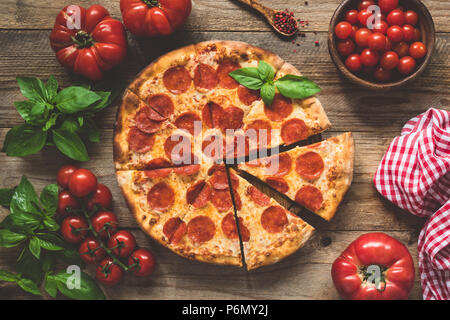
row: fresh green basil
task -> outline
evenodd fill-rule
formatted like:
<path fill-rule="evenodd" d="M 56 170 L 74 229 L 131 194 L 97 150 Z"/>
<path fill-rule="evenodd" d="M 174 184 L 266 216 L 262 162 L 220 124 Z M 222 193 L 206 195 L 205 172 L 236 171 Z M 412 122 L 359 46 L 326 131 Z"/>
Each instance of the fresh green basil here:
<path fill-rule="evenodd" d="M 51 251 L 58 251 L 63 250 L 65 245 L 63 241 L 54 234 L 50 233 L 46 234 L 35 237 L 38 241 L 41 248 Z"/>
<path fill-rule="evenodd" d="M 305 77 L 294 75 L 286 75 L 276 81 L 276 86 L 277 88 L 283 96 L 294 99 L 304 99 L 313 95 L 317 93 L 321 90 L 319 86 L 312 81 Z"/>
<path fill-rule="evenodd" d="M 15 188 L 2 188 L 4 189 L 0 189 L 0 205 L 5 207 L 9 207 L 10 205 L 11 200 L 14 194 Z"/>
<path fill-rule="evenodd" d="M 15 232 L 27 234 L 31 233 L 39 227 L 41 223 L 41 218 L 34 214 L 23 212 L 11 214 L 6 217 L 0 224 L 3 227 Z"/>
<path fill-rule="evenodd" d="M 37 78 L 31 77 L 17 77 L 16 79 L 18 83 L 20 89 L 23 96 L 31 100 L 45 102 L 46 98 L 46 90 L 41 80 Z"/>
<path fill-rule="evenodd" d="M 58 202 L 58 186 L 55 184 L 50 184 L 50 185 L 45 186 L 40 195 L 40 203 L 41 201 L 43 207 L 46 211 L 48 213 L 55 213 L 57 208 Z"/>
<path fill-rule="evenodd" d="M 73 86 L 64 89 L 59 92 L 55 98 L 54 101 L 57 107 L 61 112 L 70 114 L 78 112 L 84 110 L 92 104 L 96 102 L 101 99 L 100 95 L 88 89 L 81 87 Z"/>
<path fill-rule="evenodd" d="M 262 81 L 267 82 L 271 82 L 274 78 L 275 73 L 273 68 L 267 63 L 262 60 L 260 60 L 258 64 L 258 72 L 260 77 Z"/>
<path fill-rule="evenodd" d="M 261 87 L 260 94 L 265 104 L 270 106 L 275 96 L 275 86 L 272 84 L 267 82 Z"/>
<path fill-rule="evenodd" d="M 243 85 L 250 89 L 256 90 L 261 88 L 264 83 L 261 79 L 257 68 L 251 67 L 245 67 L 247 68 L 243 68 L 235 70 L 229 73 L 230 76 L 238 82 Z"/>
<path fill-rule="evenodd" d="M 14 247 L 18 245 L 28 237 L 26 235 L 13 232 L 7 229 L 0 229 L 0 247 L 9 248 Z"/>
<path fill-rule="evenodd" d="M 47 95 L 46 94 L 47 99 L 46 99 L 48 103 L 52 103 L 54 98 L 56 97 L 58 90 L 58 83 L 56 79 L 52 74 L 47 81 L 45 87 Z"/>
<path fill-rule="evenodd" d="M 53 137 L 53 141 L 58 149 L 69 158 L 80 161 L 88 161 L 89 159 L 87 151 L 85 146 L 83 142 L 79 136 L 75 133 L 67 130 L 63 130 L 53 129 L 52 131 Z"/>
<path fill-rule="evenodd" d="M 96 282 L 89 276 L 85 272 L 80 272 L 79 284 L 79 288 L 69 288 L 68 283 L 72 279 L 73 275 L 69 273 L 63 271 L 53 275 L 47 276 L 47 280 L 53 281 L 56 285 L 57 289 L 64 295 L 70 298 L 81 300 L 104 300 L 105 297 L 102 291 Z M 52 294 L 55 291 L 51 290 Z M 52 283 L 50 287 L 54 286 Z"/>
<path fill-rule="evenodd" d="M 29 242 L 29 249 L 32 254 L 38 259 L 40 258 L 41 247 L 40 244 L 39 239 L 35 237 L 32 237 Z"/>
<path fill-rule="evenodd" d="M 40 213 L 38 207 L 39 202 L 37 194 L 33 186 L 25 176 L 22 176 L 21 180 L 19 184 L 15 189 L 15 191 L 11 200 L 11 205 L 10 209 L 12 214 L 21 213 L 33 213 L 38 214 Z"/>
<path fill-rule="evenodd" d="M 18 279 L 17 283 L 23 290 L 32 294 L 37 295 L 41 295 L 41 293 L 37 285 L 30 279 L 23 278 L 19 280 Z"/>
<path fill-rule="evenodd" d="M 2 152 L 6 152 L 7 156 L 17 156 L 21 157 L 29 155 L 35 153 L 39 151 L 44 147 L 47 137 L 47 133 L 42 131 L 41 128 L 27 124 L 23 124 L 15 127 L 9 130 L 5 138 L 2 150 Z"/>
<path fill-rule="evenodd" d="M 8 282 L 15 282 L 20 279 L 20 276 L 17 274 L 4 270 L 0 270 L 0 280 Z"/>

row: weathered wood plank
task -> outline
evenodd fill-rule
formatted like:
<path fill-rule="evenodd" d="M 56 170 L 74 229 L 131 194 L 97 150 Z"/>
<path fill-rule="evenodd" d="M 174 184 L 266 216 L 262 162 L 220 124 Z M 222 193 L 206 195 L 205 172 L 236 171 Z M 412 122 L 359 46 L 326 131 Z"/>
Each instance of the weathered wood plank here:
<path fill-rule="evenodd" d="M 213 32 L 213 33 L 196 32 L 179 35 L 155 45 L 150 41 L 130 41 L 129 57 L 125 63 L 112 73 L 109 77 L 128 85 L 137 73 L 155 58 L 170 50 L 190 43 L 213 39 L 242 40 L 278 53 L 286 61 L 294 64 L 300 71 L 320 84 L 323 89 L 319 97 L 332 123 L 335 130 L 372 131 L 380 132 L 388 130 L 397 131 L 406 120 L 432 107 L 440 108 L 449 106 L 450 96 L 450 62 L 448 57 L 450 34 L 438 34 L 436 51 L 431 63 L 423 75 L 406 88 L 395 90 L 388 93 L 377 93 L 355 86 L 342 77 L 337 71 L 329 56 L 325 41 L 326 33 L 310 34 L 299 47 L 289 42 L 283 41 L 270 33 Z M 9 127 L 19 124 L 21 120 L 13 105 L 14 101 L 23 100 L 15 80 L 15 76 L 37 76 L 45 80 L 53 73 L 64 87 L 80 80 L 69 76 L 56 60 L 52 51 L 48 44 L 48 31 L 2 31 L 0 33 L 0 42 L 3 48 L 0 54 L 0 90 L 2 97 L 0 104 L 0 127 Z M 99 126 L 111 129 L 115 119 L 115 110 L 111 107 L 99 117 Z M 322 46 L 317 47 L 313 44 L 318 38 Z"/>
<path fill-rule="evenodd" d="M 357 232 L 349 231 L 341 232 L 319 231 L 305 246 L 296 253 L 279 263 L 249 272 L 239 268 L 216 266 L 187 260 L 178 256 L 150 240 L 141 233 L 135 232 L 139 245 L 151 248 L 157 260 L 157 266 L 154 274 L 148 278 L 135 278 L 129 274 L 119 286 L 112 288 L 105 288 L 106 295 L 112 299 L 203 299 L 207 297 L 211 299 L 335 299 L 339 298 L 331 280 L 330 272 L 332 263 L 346 247 L 351 242 L 364 232 Z M 408 232 L 387 232 L 392 236 L 403 242 L 408 248 L 412 255 L 416 265 L 416 281 L 410 299 L 421 299 L 419 279 L 417 269 L 417 237 L 412 235 Z M 9 299 L 20 299 L 33 297 L 8 284 L 0 283 L 0 291 L 5 293 L 2 297 Z M 0 249 L 0 266 L 13 266 L 16 255 L 16 250 Z"/>
<path fill-rule="evenodd" d="M 234 0 L 217 1 L 211 0 L 193 0 L 193 9 L 185 27 L 186 30 L 193 31 L 201 30 L 208 31 L 224 30 L 237 31 L 271 31 L 269 25 L 255 12 Z M 41 0 L 37 1 L 25 0 L 20 1 L 10 0 L 3 0 L 0 4 L 0 28 L 13 29 L 52 29 L 57 13 L 68 3 L 61 0 Z M 277 9 L 283 10 L 287 8 L 295 13 L 296 18 L 309 21 L 308 30 L 319 31 L 327 31 L 329 22 L 333 13 L 340 1 L 338 0 L 309 1 L 307 6 L 304 0 L 290 0 L 288 6 L 285 0 L 261 0 L 262 3 Z M 450 32 L 448 21 L 450 9 L 450 3 L 445 0 L 423 0 L 433 16 L 437 31 Z M 105 0 L 98 0 L 97 3 L 106 7 L 110 12 L 112 16 L 121 20 L 121 15 L 119 7 L 119 1 Z M 79 0 L 77 4 L 87 7 L 93 4 L 88 0 Z"/>

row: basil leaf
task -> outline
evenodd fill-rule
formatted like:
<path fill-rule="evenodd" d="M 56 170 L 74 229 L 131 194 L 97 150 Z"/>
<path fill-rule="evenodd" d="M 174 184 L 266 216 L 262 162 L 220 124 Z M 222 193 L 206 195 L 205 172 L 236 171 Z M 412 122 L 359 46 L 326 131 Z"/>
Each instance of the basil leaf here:
<path fill-rule="evenodd" d="M 4 270 L 0 270 L 0 280 L 8 282 L 15 282 L 20 279 L 20 276 L 14 273 Z"/>
<path fill-rule="evenodd" d="M 79 86 L 71 86 L 60 91 L 55 98 L 54 101 L 56 105 L 61 112 L 70 114 L 78 112 L 83 110 L 95 102 L 101 99 L 99 95 L 94 92 Z"/>
<path fill-rule="evenodd" d="M 51 251 L 59 251 L 65 249 L 63 248 L 64 244 L 61 245 L 57 242 L 60 242 L 60 239 L 50 234 L 46 234 L 48 235 L 38 236 L 36 238 L 41 248 Z"/>
<path fill-rule="evenodd" d="M 30 233 L 38 228 L 41 223 L 41 219 L 33 213 L 19 212 L 21 213 L 10 214 L 1 222 L 0 226 L 8 229 L 14 232 L 23 233 Z"/>
<path fill-rule="evenodd" d="M 258 72 L 261 79 L 262 80 L 266 82 L 270 82 L 273 80 L 275 73 L 273 68 L 267 63 L 261 60 L 260 60 L 258 64 Z"/>
<path fill-rule="evenodd" d="M 18 83 L 20 89 L 23 95 L 27 98 L 31 100 L 45 102 L 46 98 L 46 91 L 44 86 L 41 80 L 37 78 L 33 77 L 17 77 L 16 79 Z"/>
<path fill-rule="evenodd" d="M 24 278 L 21 279 L 17 281 L 17 283 L 24 291 L 31 293 L 35 295 L 41 295 L 41 293 L 37 285 L 32 280 Z"/>
<path fill-rule="evenodd" d="M 0 247 L 9 248 L 14 247 L 18 245 L 23 241 L 26 239 L 26 235 L 21 234 L 13 232 L 7 229 L 0 229 Z"/>
<path fill-rule="evenodd" d="M 83 142 L 80 138 L 76 133 L 61 129 L 52 129 L 53 137 L 53 141 L 58 149 L 64 154 L 70 158 L 79 161 L 88 161 L 89 159 L 86 148 Z"/>
<path fill-rule="evenodd" d="M 288 74 L 277 80 L 275 84 L 277 88 L 283 96 L 294 99 L 304 99 L 313 95 L 321 91 L 320 87 L 317 84 L 305 77 L 294 75 Z"/>
<path fill-rule="evenodd" d="M 84 123 L 84 117 L 81 115 L 80 114 L 77 118 L 77 120 L 80 128 L 81 127 L 82 127 Z"/>
<path fill-rule="evenodd" d="M 93 119 L 89 118 L 85 121 L 83 128 L 82 126 L 80 129 L 80 134 L 82 135 L 88 139 L 88 141 L 98 143 L 100 140 L 100 133 Z"/>
<path fill-rule="evenodd" d="M 45 186 L 40 195 L 40 200 L 43 207 L 47 212 L 48 213 L 55 213 L 57 208 L 58 202 L 58 186 L 55 184 L 51 184 L 49 185 Z"/>
<path fill-rule="evenodd" d="M 23 277 L 28 278 L 32 280 L 36 283 L 40 282 L 43 275 L 42 266 L 41 261 L 34 256 L 29 250 L 29 246 L 25 246 L 22 251 L 18 260 L 16 264 L 16 269 Z"/>
<path fill-rule="evenodd" d="M 60 229 L 60 227 L 58 223 L 52 218 L 48 216 L 47 216 L 45 217 L 44 218 L 43 223 L 46 228 L 51 231 L 56 231 Z"/>
<path fill-rule="evenodd" d="M 247 68 L 243 68 L 235 70 L 229 73 L 229 75 L 239 83 L 247 88 L 256 90 L 261 88 L 262 87 L 264 83 L 261 79 L 259 75 L 258 69 L 254 67 L 245 67 Z"/>
<path fill-rule="evenodd" d="M 46 122 L 49 115 L 49 113 L 45 103 L 35 103 L 32 108 L 29 117 L 29 121 L 27 121 L 31 124 L 37 125 L 41 125 L 45 123 Z"/>
<path fill-rule="evenodd" d="M 12 214 L 21 213 L 19 212 L 29 213 L 33 213 L 40 214 L 39 208 L 37 206 L 39 202 L 35 189 L 26 177 L 23 175 L 19 184 L 16 188 L 13 196 L 11 202 L 11 207 L 10 209 Z"/>
<path fill-rule="evenodd" d="M 30 121 L 30 117 L 31 111 L 33 107 L 36 103 L 35 101 L 28 100 L 26 101 L 20 101 L 14 102 L 16 109 L 22 118 L 26 121 Z"/>
<path fill-rule="evenodd" d="M 69 116 L 65 118 L 61 125 L 60 129 L 66 130 L 72 132 L 77 132 L 79 129 L 79 125 L 76 119 L 72 116 Z"/>
<path fill-rule="evenodd" d="M 42 129 L 44 131 L 48 131 L 51 127 L 55 125 L 58 117 L 61 114 L 53 112 L 55 113 L 52 113 L 44 125 Z"/>
<path fill-rule="evenodd" d="M 47 276 L 45 281 L 44 288 L 45 290 L 51 297 L 56 298 L 57 294 L 57 281 L 51 276 Z"/>
<path fill-rule="evenodd" d="M 46 92 L 47 101 L 51 103 L 56 96 L 57 95 L 58 83 L 56 79 L 52 74 L 47 81 L 45 86 Z"/>
<path fill-rule="evenodd" d="M 59 273 L 48 277 L 56 281 L 57 287 L 60 292 L 67 297 L 79 300 L 104 300 L 105 298 L 104 294 L 98 285 L 90 276 L 83 272 L 80 272 L 79 283 L 79 288 L 69 288 L 68 283 L 73 283 L 72 280 L 76 275 L 70 273 L 64 272 Z"/>
<path fill-rule="evenodd" d="M 65 250 L 53 252 L 56 254 L 57 258 L 69 265 L 77 265 L 81 267 L 79 268 L 84 268 L 85 264 L 83 260 L 80 257 L 78 250 L 76 250 L 67 246 L 66 246 Z"/>
<path fill-rule="evenodd" d="M 40 258 L 41 247 L 39 241 L 39 239 L 35 237 L 32 237 L 29 242 L 29 246 L 28 246 L 31 253 L 38 259 Z"/>
<path fill-rule="evenodd" d="M 4 189 L 0 189 L 0 205 L 6 207 L 10 208 L 10 203 L 12 198 L 14 194 L 15 188 L 2 188 Z"/>
<path fill-rule="evenodd" d="M 116 96 L 113 97 L 111 92 L 100 91 L 96 91 L 96 95 L 97 93 L 101 98 L 100 100 L 93 104 L 89 107 L 89 111 L 91 111 L 95 113 L 103 109 L 109 105 L 115 97 Z"/>
<path fill-rule="evenodd" d="M 273 100 L 275 96 L 275 89 L 274 85 L 269 83 L 266 83 L 261 87 L 260 94 L 265 104 L 269 106 L 271 105 Z"/>
<path fill-rule="evenodd" d="M 47 137 L 47 133 L 41 130 L 41 128 L 33 126 L 27 124 L 23 124 L 15 127 L 9 130 L 5 138 L 2 150 L 2 152 L 6 152 L 7 156 L 17 156 L 21 157 L 29 155 L 35 153 L 39 151 L 44 147 Z"/>

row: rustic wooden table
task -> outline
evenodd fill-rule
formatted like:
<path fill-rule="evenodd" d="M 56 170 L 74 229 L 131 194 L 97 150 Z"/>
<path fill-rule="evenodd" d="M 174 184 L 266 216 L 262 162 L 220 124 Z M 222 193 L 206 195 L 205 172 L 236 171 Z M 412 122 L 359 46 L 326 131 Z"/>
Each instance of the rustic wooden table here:
<path fill-rule="evenodd" d="M 113 73 L 114 77 L 128 84 L 138 72 L 159 55 L 181 46 L 210 39 L 239 40 L 276 52 L 285 60 L 293 64 L 305 75 L 319 83 L 323 90 L 319 96 L 333 127 L 321 136 L 325 138 L 347 131 L 353 131 L 356 145 L 354 182 L 332 223 L 323 225 L 313 238 L 298 252 L 280 263 L 251 272 L 240 269 L 204 264 L 187 260 L 158 245 L 139 230 L 124 201 L 116 182 L 112 158 L 112 134 L 117 104 L 106 109 L 97 119 L 101 130 L 101 143 L 88 147 L 92 160 L 82 165 L 96 172 L 101 182 L 111 187 L 114 197 L 114 210 L 119 216 L 121 225 L 132 230 L 137 237 L 139 245 L 152 248 L 158 261 L 155 274 L 147 279 L 138 279 L 129 275 L 117 288 L 105 288 L 107 297 L 116 299 L 338 299 L 330 275 L 331 264 L 343 249 L 359 235 L 373 231 L 383 231 L 395 237 L 407 245 L 417 265 L 417 237 L 424 221 L 395 207 L 378 195 L 372 184 L 373 175 L 381 158 L 392 139 L 407 120 L 431 107 L 448 109 L 450 98 L 450 65 L 449 61 L 450 21 L 450 2 L 446 0 L 424 0 L 433 17 L 437 33 L 436 51 L 425 73 L 409 86 L 385 94 L 372 92 L 351 84 L 338 73 L 328 54 L 326 39 L 329 19 L 340 0 L 298 0 L 267 0 L 261 2 L 278 9 L 291 8 L 296 16 L 309 21 L 305 37 L 298 40 L 298 46 L 276 36 L 268 25 L 256 14 L 233 0 L 195 0 L 192 12 L 184 30 L 163 39 L 138 40 L 129 34 L 129 53 L 126 62 Z M 74 81 L 57 62 L 49 44 L 48 37 L 56 16 L 60 9 L 71 2 L 61 0 L 1 0 L 0 8 L 0 142 L 8 129 L 22 122 L 12 103 L 22 99 L 15 76 L 36 76 L 46 80 L 52 73 L 64 87 Z M 46 184 L 55 182 L 55 174 L 60 166 L 69 162 L 64 156 L 50 149 L 25 158 L 13 158 L 0 154 L 0 187 L 14 186 L 24 174 L 40 189 Z M 35 298 L 12 285 L 0 282 L 0 299 L 26 299 Z M 87 6 L 97 2 L 106 7 L 114 17 L 121 19 L 118 0 L 77 0 L 77 4 Z M 12 268 L 17 253 L 10 249 L 0 249 L 0 269 Z M 422 299 L 418 272 L 410 298 Z M 0 219 L 6 215 L 7 211 L 1 208 Z"/>

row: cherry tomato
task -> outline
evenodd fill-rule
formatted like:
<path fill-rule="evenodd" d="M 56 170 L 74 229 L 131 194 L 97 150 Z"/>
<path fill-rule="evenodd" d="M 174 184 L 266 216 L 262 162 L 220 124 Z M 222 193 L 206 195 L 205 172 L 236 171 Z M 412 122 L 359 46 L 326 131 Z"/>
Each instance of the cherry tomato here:
<path fill-rule="evenodd" d="M 396 10 L 392 10 L 387 16 L 387 23 L 391 26 L 395 25 L 402 26 L 404 25 L 405 21 L 405 17 L 404 12 L 400 9 L 394 9 Z"/>
<path fill-rule="evenodd" d="M 358 23 L 358 11 L 356 10 L 350 10 L 346 12 L 345 16 L 345 20 L 351 24 L 353 25 L 357 23 Z"/>
<path fill-rule="evenodd" d="M 385 51 L 391 51 L 392 49 L 392 44 L 390 40 L 388 40 L 390 39 L 386 37 L 386 46 Z"/>
<path fill-rule="evenodd" d="M 397 53 L 400 58 L 409 54 L 409 45 L 405 42 L 401 41 L 403 42 L 396 43 L 393 48 L 393 50 Z"/>
<path fill-rule="evenodd" d="M 416 25 L 418 21 L 418 15 L 415 11 L 411 10 L 409 10 L 405 12 L 405 23 L 412 25 Z"/>
<path fill-rule="evenodd" d="M 367 48 L 363 50 L 360 56 L 362 65 L 369 67 L 373 67 L 377 64 L 379 60 L 379 56 L 378 52 L 369 48 Z"/>
<path fill-rule="evenodd" d="M 68 188 L 69 180 L 70 176 L 77 170 L 80 168 L 74 165 L 65 165 L 60 168 L 57 174 L 57 182 L 62 188 L 66 189 Z"/>
<path fill-rule="evenodd" d="M 348 56 L 345 62 L 346 67 L 351 71 L 353 72 L 357 72 L 361 70 L 361 62 L 360 55 L 358 54 L 353 54 L 349 56 Z"/>
<path fill-rule="evenodd" d="M 414 31 L 414 35 L 413 40 L 416 41 L 420 41 L 421 39 L 421 31 L 417 28 L 415 28 Z"/>
<path fill-rule="evenodd" d="M 108 247 L 112 250 L 114 254 L 121 258 L 125 258 L 130 256 L 136 246 L 136 241 L 134 236 L 129 231 L 125 230 L 120 230 L 111 237 L 108 242 Z"/>
<path fill-rule="evenodd" d="M 100 264 L 97 268 L 96 271 L 96 279 L 101 283 L 105 285 L 115 285 L 120 282 L 123 276 L 123 271 L 118 265 L 114 264 L 111 258 L 105 258 Z"/>
<path fill-rule="evenodd" d="M 371 15 L 372 17 L 372 12 L 365 9 L 364 9 L 360 11 L 359 10 L 358 16 L 358 20 L 362 26 L 366 27 L 367 25 L 367 20 L 368 20 Z"/>
<path fill-rule="evenodd" d="M 66 191 L 63 191 L 59 193 L 58 197 L 58 201 L 57 212 L 62 215 L 68 215 L 71 213 L 70 212 L 66 210 L 69 208 L 74 209 L 78 209 L 79 205 L 78 201 L 70 192 Z"/>
<path fill-rule="evenodd" d="M 404 41 L 408 42 L 413 40 L 415 32 L 415 28 L 412 25 L 406 24 L 402 27 L 403 33 L 403 41 Z"/>
<path fill-rule="evenodd" d="M 351 35 L 352 31 L 352 27 L 350 23 L 345 21 L 338 23 L 335 28 L 335 32 L 336 36 L 340 39 L 345 39 L 349 37 Z"/>
<path fill-rule="evenodd" d="M 416 62 L 415 61 L 412 57 L 408 56 L 403 56 L 399 61 L 397 68 L 400 73 L 404 75 L 408 75 L 412 73 L 414 70 L 416 66 Z"/>
<path fill-rule="evenodd" d="M 117 230 L 118 226 L 118 220 L 116 216 L 113 212 L 107 211 L 100 211 L 91 217 L 91 221 L 93 228 L 96 232 L 101 238 L 105 239 L 111 236 Z"/>
<path fill-rule="evenodd" d="M 337 43 L 337 49 L 339 53 L 343 56 L 347 56 L 354 52 L 355 48 L 355 46 L 354 42 L 350 39 L 347 39 L 343 40 L 339 40 Z"/>
<path fill-rule="evenodd" d="M 398 6 L 398 0 L 379 0 L 378 3 L 379 8 L 380 6 L 381 11 L 386 13 L 391 11 L 397 8 Z"/>
<path fill-rule="evenodd" d="M 99 262 L 104 258 L 106 254 L 105 250 L 101 247 L 99 241 L 93 237 L 87 237 L 81 244 L 78 251 L 80 255 L 81 259 L 87 263 L 94 264 Z"/>
<path fill-rule="evenodd" d="M 97 184 L 97 188 L 93 194 L 92 198 L 88 201 L 87 206 L 88 210 L 92 210 L 94 206 L 94 205 L 98 205 L 99 207 L 104 208 L 106 209 L 111 207 L 112 200 L 112 196 L 111 192 L 109 188 L 103 184 Z"/>
<path fill-rule="evenodd" d="M 377 50 L 379 51 L 386 50 L 387 44 L 387 40 L 386 36 L 381 33 L 376 32 L 376 33 L 371 34 L 368 38 L 368 47 L 373 50 Z"/>
<path fill-rule="evenodd" d="M 361 1 L 358 5 L 358 10 L 360 11 L 366 9 L 370 6 L 375 4 L 374 1 L 370 0 L 365 0 Z"/>
<path fill-rule="evenodd" d="M 427 49 L 424 43 L 420 42 L 415 42 L 411 44 L 409 48 L 409 53 L 411 57 L 415 59 L 419 59 L 423 58 L 426 54 L 427 53 Z"/>
<path fill-rule="evenodd" d="M 87 169 L 78 169 L 70 176 L 69 183 L 69 189 L 71 193 L 77 197 L 83 197 L 96 190 L 97 183 L 97 179 L 95 175 L 91 171 Z"/>
<path fill-rule="evenodd" d="M 397 67 L 397 66 L 399 62 L 399 57 L 397 53 L 393 51 L 388 51 L 384 53 L 381 58 L 380 63 L 384 70 L 391 70 Z"/>
<path fill-rule="evenodd" d="M 62 221 L 60 229 L 61 234 L 65 240 L 71 243 L 78 243 L 82 241 L 86 236 L 88 227 L 87 222 L 83 218 L 76 216 L 69 216 Z"/>
<path fill-rule="evenodd" d="M 352 28 L 352 32 L 350 36 L 352 39 L 355 39 L 356 32 L 357 32 L 359 28 L 357 27 L 359 26 L 353 25 Z"/>
<path fill-rule="evenodd" d="M 379 66 L 375 69 L 374 73 L 374 77 L 379 81 L 384 82 L 388 81 L 391 77 L 392 72 L 389 70 L 384 69 L 382 66 Z"/>
<path fill-rule="evenodd" d="M 131 266 L 136 265 L 132 269 L 133 273 L 137 276 L 142 277 L 148 276 L 153 273 L 155 266 L 155 260 L 153 254 L 148 250 L 140 248 L 134 251 L 131 255 L 128 260 L 128 264 L 131 268 Z"/>
<path fill-rule="evenodd" d="M 374 32 L 378 32 L 384 34 L 386 34 L 388 28 L 388 24 L 384 21 L 382 20 L 378 23 L 374 24 L 372 31 Z"/>
<path fill-rule="evenodd" d="M 403 40 L 403 31 L 401 27 L 396 25 L 389 27 L 387 31 L 387 35 L 390 41 L 395 42 L 399 42 Z"/>
<path fill-rule="evenodd" d="M 359 47 L 367 47 L 368 43 L 368 39 L 369 37 L 372 33 L 369 29 L 365 28 L 361 28 L 356 32 L 355 37 L 355 41 Z"/>

